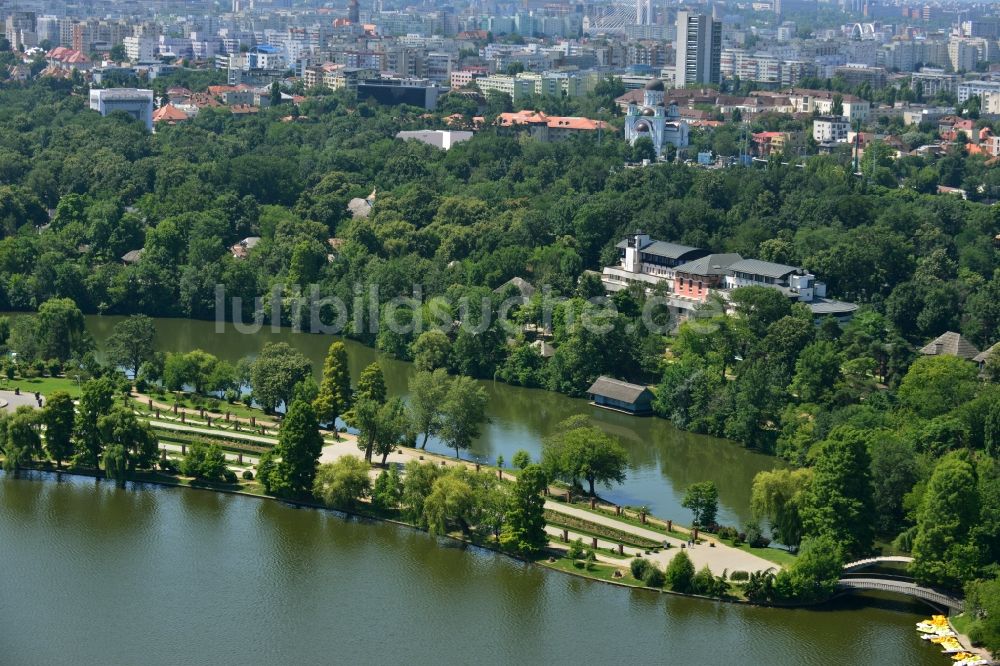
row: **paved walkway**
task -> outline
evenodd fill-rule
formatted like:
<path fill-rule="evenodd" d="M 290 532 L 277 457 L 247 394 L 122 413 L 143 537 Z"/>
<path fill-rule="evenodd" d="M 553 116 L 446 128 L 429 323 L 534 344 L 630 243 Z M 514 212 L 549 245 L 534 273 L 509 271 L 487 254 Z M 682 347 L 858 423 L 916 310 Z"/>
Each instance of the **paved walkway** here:
<path fill-rule="evenodd" d="M 38 409 L 39 405 L 35 397 L 34 393 L 21 391 L 20 395 L 16 395 L 14 391 L 2 390 L 0 393 L 0 407 L 12 413 L 20 406 L 25 405 Z M 41 395 L 42 407 L 45 403 L 45 398 Z"/>
<path fill-rule="evenodd" d="M 667 542 L 672 546 L 668 549 L 661 549 L 660 552 L 642 556 L 657 563 L 663 569 L 681 550 L 686 550 L 696 569 L 707 565 L 714 574 L 721 575 L 724 570 L 732 571 L 739 570 L 750 572 L 772 568 L 780 570 L 780 566 L 756 555 L 720 542 L 708 535 L 699 535 L 702 543 L 681 549 L 681 545 L 686 545 L 686 541 L 642 527 L 619 521 L 613 518 L 556 502 L 546 501 L 545 508 L 552 511 L 579 518 L 660 543 Z M 598 539 L 598 546 L 617 549 L 619 543 Z M 598 554 L 598 560 L 621 565 L 622 560 Z M 636 552 L 636 547 L 625 546 L 625 552 Z M 592 537 L 583 537 L 584 544 L 589 546 Z M 555 527 L 557 535 L 561 541 L 561 530 Z M 714 547 L 708 544 L 715 543 Z"/>

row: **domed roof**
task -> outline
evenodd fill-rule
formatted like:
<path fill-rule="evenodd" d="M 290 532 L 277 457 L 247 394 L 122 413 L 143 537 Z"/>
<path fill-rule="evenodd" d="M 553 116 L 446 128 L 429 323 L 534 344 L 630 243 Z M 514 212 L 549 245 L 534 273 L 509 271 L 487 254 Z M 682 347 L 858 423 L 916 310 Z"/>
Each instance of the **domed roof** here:
<path fill-rule="evenodd" d="M 646 107 L 648 108 L 643 109 L 642 114 L 642 115 L 647 116 L 653 116 L 655 111 L 651 108 Z"/>
<path fill-rule="evenodd" d="M 658 79 L 654 79 L 647 83 L 644 88 L 645 90 L 656 91 L 664 91 L 664 85 L 663 81 Z"/>

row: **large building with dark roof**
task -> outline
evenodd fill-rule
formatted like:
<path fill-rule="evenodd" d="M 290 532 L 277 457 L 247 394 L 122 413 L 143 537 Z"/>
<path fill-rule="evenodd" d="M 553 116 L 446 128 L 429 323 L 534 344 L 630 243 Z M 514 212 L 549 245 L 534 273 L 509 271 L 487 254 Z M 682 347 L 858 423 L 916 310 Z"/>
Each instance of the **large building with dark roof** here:
<path fill-rule="evenodd" d="M 647 234 L 635 233 L 617 244 L 619 252 L 620 265 L 604 267 L 602 275 L 602 281 L 608 291 L 619 291 L 633 284 L 640 284 L 649 289 L 665 280 L 673 281 L 675 267 L 708 254 L 707 250 L 669 242 L 653 240 Z"/>
<path fill-rule="evenodd" d="M 620 259 L 618 265 L 604 267 L 601 280 L 609 292 L 619 291 L 633 285 L 640 285 L 649 292 L 660 283 L 667 287 L 670 310 L 678 322 L 698 314 L 713 295 L 721 297 L 721 303 L 728 309 L 729 296 L 733 289 L 750 286 L 761 286 L 776 289 L 791 300 L 805 304 L 817 318 L 831 316 L 841 321 L 850 320 L 858 305 L 828 298 L 825 284 L 804 268 L 754 259 L 746 259 L 735 253 L 711 253 L 707 250 L 653 239 L 645 234 L 636 232 L 617 244 Z"/>

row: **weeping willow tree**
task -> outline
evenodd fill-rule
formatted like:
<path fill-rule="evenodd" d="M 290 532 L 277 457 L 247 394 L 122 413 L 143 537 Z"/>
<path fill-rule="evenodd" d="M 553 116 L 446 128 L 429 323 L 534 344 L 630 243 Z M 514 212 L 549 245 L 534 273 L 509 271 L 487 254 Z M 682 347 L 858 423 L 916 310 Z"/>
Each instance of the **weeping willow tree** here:
<path fill-rule="evenodd" d="M 128 462 L 128 457 L 124 446 L 120 444 L 112 444 L 106 448 L 103 457 L 103 461 L 105 472 L 107 477 L 116 481 L 119 486 L 124 487 L 127 474 Z"/>

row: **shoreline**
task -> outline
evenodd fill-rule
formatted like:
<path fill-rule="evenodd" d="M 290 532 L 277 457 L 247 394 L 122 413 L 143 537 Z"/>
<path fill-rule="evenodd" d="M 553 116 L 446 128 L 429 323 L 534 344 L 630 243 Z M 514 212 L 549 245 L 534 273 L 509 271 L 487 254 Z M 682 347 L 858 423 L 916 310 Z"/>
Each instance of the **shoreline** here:
<path fill-rule="evenodd" d="M 281 498 L 271 495 L 254 493 L 239 489 L 221 487 L 205 484 L 192 484 L 170 479 L 168 474 L 161 478 L 131 478 L 124 482 L 134 484 L 147 484 L 161 487 L 212 492 L 280 503 L 296 508 L 304 508 L 328 511 L 359 519 L 382 522 L 428 534 L 427 530 L 405 521 L 355 510 L 329 507 L 314 501 Z M 617 587 L 714 602 L 722 602 L 766 608 L 776 608 L 793 609 L 807 605 L 763 604 L 733 597 L 713 597 L 625 583 L 589 575 L 583 571 L 564 570 L 550 565 L 544 557 L 534 560 L 503 550 L 488 543 L 482 543 L 450 534 L 443 534 L 436 538 L 445 538 L 469 546 L 496 553 L 527 564 L 540 567 L 547 570 Z M 80 477 L 102 480 L 117 485 L 114 481 L 108 479 L 102 472 L 84 468 L 58 469 L 50 467 L 33 466 L 23 468 L 18 472 L 27 472 Z M 548 556 L 563 557 L 563 552 L 550 548 L 545 549 Z M 15 472 L 5 472 L 9 476 L 14 477 Z M 825 602 L 808 606 L 819 606 Z"/>
<path fill-rule="evenodd" d="M 452 534 L 444 534 L 438 536 L 464 545 L 495 553 L 530 566 L 536 566 L 552 572 L 620 588 L 706 601 L 785 610 L 808 609 L 813 608 L 820 610 L 841 595 L 836 595 L 824 601 L 807 603 L 761 603 L 734 597 L 714 597 L 626 583 L 590 575 L 584 570 L 580 571 L 560 568 L 550 565 L 546 557 L 531 559 L 501 549 L 489 543 L 475 541 Z M 139 478 L 127 479 L 125 483 L 138 484 L 147 484 L 160 487 L 211 492 L 279 503 L 292 507 L 327 511 L 356 519 L 381 522 L 423 533 L 430 536 L 428 531 L 406 521 L 355 510 L 329 507 L 315 501 L 287 499 L 261 493 L 255 493 L 240 489 L 222 487 L 206 484 L 190 484 L 174 479 L 169 475 L 155 473 L 157 478 Z M 20 471 L 58 475 L 65 474 L 77 477 L 91 478 L 112 482 L 102 472 L 84 468 L 60 469 L 33 466 L 24 468 Z M 559 558 L 564 557 L 563 551 L 549 547 L 546 551 L 547 556 Z M 6 472 L 12 477 L 14 472 Z"/>

